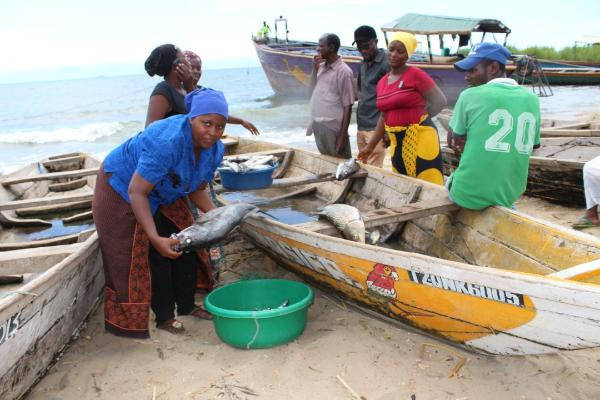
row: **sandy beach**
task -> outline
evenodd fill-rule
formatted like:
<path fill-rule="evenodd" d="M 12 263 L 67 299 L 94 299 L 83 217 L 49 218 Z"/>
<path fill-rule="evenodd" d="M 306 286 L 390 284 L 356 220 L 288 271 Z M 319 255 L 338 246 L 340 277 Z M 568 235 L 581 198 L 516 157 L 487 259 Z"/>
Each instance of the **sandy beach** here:
<path fill-rule="evenodd" d="M 120 338 L 104 331 L 102 305 L 97 308 L 84 328 L 46 375 L 28 394 L 27 399 L 153 399 L 325 399 L 407 400 L 528 399 L 600 399 L 600 349 L 571 351 L 550 355 L 508 357 L 480 355 L 427 335 L 406 326 L 377 319 L 314 287 L 316 299 L 310 308 L 305 332 L 296 340 L 286 345 L 264 350 L 240 350 L 224 344 L 216 335 L 212 322 L 181 316 L 187 331 L 185 335 L 174 335 L 152 328 L 150 340 Z M 226 248 L 228 269 L 222 274 L 220 284 L 256 277 L 271 277 L 299 280 L 296 275 L 283 269 L 256 249 L 239 234 L 234 234 Z M 568 227 L 584 213 L 583 209 L 561 206 L 536 198 L 523 196 L 515 203 L 518 211 Z M 597 116 L 589 112 L 576 117 L 590 120 Z M 600 227 L 585 231 L 600 238 Z M 445 131 L 440 128 L 440 137 L 445 140 Z M 388 155 L 384 167 L 391 166 Z"/>
<path fill-rule="evenodd" d="M 120 338 L 104 331 L 102 307 L 98 307 L 84 328 L 46 375 L 28 394 L 27 399 L 289 399 L 366 399 L 370 400 L 487 399 L 600 399 L 600 349 L 565 352 L 551 355 L 508 357 L 479 355 L 403 326 L 376 319 L 315 288 L 315 303 L 310 307 L 306 330 L 298 339 L 286 345 L 264 350 L 240 350 L 226 345 L 216 336 L 212 322 L 188 317 L 181 317 L 187 331 L 183 336 L 152 329 L 150 340 Z M 222 275 L 220 284 L 255 277 L 299 278 L 269 260 L 239 235 L 235 233 L 226 248 L 228 268 Z M 523 197 L 516 204 L 520 211 L 567 226 L 581 214 L 582 210 L 561 207 L 538 199 Z M 588 231 L 600 237 L 600 228 Z"/>

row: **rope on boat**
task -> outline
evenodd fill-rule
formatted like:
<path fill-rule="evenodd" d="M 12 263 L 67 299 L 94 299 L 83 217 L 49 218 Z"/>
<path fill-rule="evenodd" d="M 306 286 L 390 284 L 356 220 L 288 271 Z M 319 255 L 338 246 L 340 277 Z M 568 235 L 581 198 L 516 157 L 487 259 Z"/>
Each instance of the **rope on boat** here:
<path fill-rule="evenodd" d="M 256 317 L 256 313 L 252 313 L 254 314 L 254 321 L 256 326 L 256 330 L 254 335 L 251 340 L 247 343 L 246 348 L 246 349 L 250 349 L 250 346 L 253 344 L 257 337 L 260 331 L 260 327 L 258 321 L 258 320 Z"/>

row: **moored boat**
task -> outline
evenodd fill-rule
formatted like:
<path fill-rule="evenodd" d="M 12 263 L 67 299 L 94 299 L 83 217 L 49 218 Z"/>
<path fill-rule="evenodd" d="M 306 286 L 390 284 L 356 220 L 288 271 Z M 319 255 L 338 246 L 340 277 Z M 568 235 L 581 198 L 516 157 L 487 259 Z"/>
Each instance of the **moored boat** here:
<path fill-rule="evenodd" d="M 313 58 L 316 53 L 316 42 L 283 39 L 275 38 L 267 40 L 254 38 L 253 42 L 259 59 L 271 86 L 277 95 L 308 98 L 308 86 L 312 69 Z M 384 35 L 396 31 L 412 32 L 417 35 L 426 35 L 428 44 L 430 35 L 451 35 L 460 37 L 460 42 L 463 46 L 470 42 L 472 33 L 510 33 L 510 29 L 498 20 L 431 16 L 418 14 L 408 14 L 382 27 Z M 466 86 L 463 73 L 454 69 L 453 64 L 464 56 L 457 54 L 433 55 L 430 48 L 427 53 L 417 51 L 409 60 L 409 64 L 425 71 L 434 79 L 446 96 L 449 104 L 453 104 Z M 341 46 L 339 53 L 357 77 L 362 57 L 356 48 L 348 46 Z"/>
<path fill-rule="evenodd" d="M 287 188 L 304 189 L 305 197 L 296 200 L 311 209 L 328 202 L 343 202 L 359 208 L 367 230 L 384 229 L 395 232 L 384 245 L 373 246 L 344 239 L 330 223 L 319 220 L 288 221 L 273 209 L 267 211 L 281 220 L 261 215 L 251 215 L 241 224 L 241 230 L 260 248 L 294 272 L 373 311 L 483 353 L 512 355 L 545 353 L 600 346 L 600 323 L 596 317 L 600 307 L 600 241 L 594 237 L 500 207 L 492 207 L 480 212 L 461 210 L 447 200 L 447 191 L 441 187 L 365 165 L 358 177 L 340 182 L 333 180 L 332 175 L 341 160 L 309 152 L 240 138 L 238 144 L 229 150 L 234 154 L 275 152 L 289 161 L 271 188 L 244 194 L 246 199 L 253 196 L 281 197 Z M 223 194 L 227 200 L 236 199 L 239 193 Z"/>
<path fill-rule="evenodd" d="M 410 59 L 409 64 L 425 71 L 434 79 L 446 96 L 449 104 L 455 103 L 461 91 L 467 87 L 463 73 L 454 69 L 453 64 L 465 56 L 458 52 L 459 48 L 476 44 L 473 34 L 481 34 L 481 42 L 487 34 L 504 34 L 504 44 L 511 30 L 499 20 L 438 16 L 409 13 L 381 27 L 387 42 L 387 34 L 396 31 L 403 31 L 426 36 L 424 43 Z M 308 98 L 308 87 L 317 43 L 313 41 L 289 40 L 286 33 L 286 38 L 253 38 L 253 43 L 261 65 L 274 92 L 279 96 Z M 550 85 L 600 85 L 600 68 L 560 61 L 538 60 L 542 72 Z M 356 47 L 341 46 L 339 53 L 357 78 L 362 58 Z M 519 81 L 525 83 L 538 82 L 539 71 L 526 69 L 518 77 Z M 431 38 L 442 38 L 439 55 L 432 51 Z M 452 51 L 443 45 L 454 41 L 454 37 L 458 39 Z M 508 64 L 507 73 L 512 74 L 516 69 L 514 64 Z M 275 25 L 279 21 L 288 21 L 284 19 L 277 19 Z"/>
<path fill-rule="evenodd" d="M 49 158 L 23 168 L 0 179 L 0 279 L 8 284 L 0 285 L 0 399 L 18 399 L 43 375 L 56 356 L 67 344 L 99 301 L 104 282 L 104 277 L 97 237 L 92 222 L 90 207 L 99 161 L 84 154 L 72 153 Z"/>

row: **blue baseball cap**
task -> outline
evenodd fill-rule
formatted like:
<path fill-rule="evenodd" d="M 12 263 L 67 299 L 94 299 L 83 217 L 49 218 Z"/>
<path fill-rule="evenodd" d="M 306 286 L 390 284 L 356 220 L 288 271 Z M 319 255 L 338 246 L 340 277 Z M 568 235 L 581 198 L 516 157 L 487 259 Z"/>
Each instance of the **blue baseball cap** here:
<path fill-rule="evenodd" d="M 482 61 L 485 59 L 496 61 L 504 65 L 506 64 L 508 58 L 512 56 L 509 50 L 503 46 L 496 43 L 482 42 L 474 46 L 466 58 L 455 63 L 454 66 L 458 71 L 467 71 L 477 66 Z"/>

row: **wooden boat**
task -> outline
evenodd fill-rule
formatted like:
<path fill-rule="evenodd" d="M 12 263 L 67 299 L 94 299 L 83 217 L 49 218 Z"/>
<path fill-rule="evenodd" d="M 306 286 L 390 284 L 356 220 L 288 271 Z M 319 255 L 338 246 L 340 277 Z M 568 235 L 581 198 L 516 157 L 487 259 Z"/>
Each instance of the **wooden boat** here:
<path fill-rule="evenodd" d="M 408 63 L 425 71 L 434 79 L 446 96 L 449 104 L 455 103 L 461 91 L 467 87 L 464 72 L 457 71 L 452 65 L 465 56 L 458 52 L 460 46 L 472 46 L 475 42 L 473 34 L 481 34 L 481 42 L 487 34 L 505 34 L 504 43 L 511 30 L 500 21 L 493 19 L 482 19 L 436 16 L 410 13 L 380 27 L 387 43 L 387 34 L 396 31 L 403 31 L 425 36 L 422 46 L 426 51 L 418 49 Z M 287 20 L 280 18 L 275 20 L 275 29 L 279 22 L 285 22 L 285 39 L 278 37 L 276 33 L 274 38 L 269 39 L 253 37 L 253 42 L 256 52 L 266 76 L 273 90 L 277 95 L 285 97 L 308 98 L 308 87 L 317 43 L 313 41 L 291 40 L 287 37 Z M 538 60 L 542 72 L 550 85 L 600 85 L 600 69 L 572 63 L 564 63 L 560 61 Z M 355 47 L 341 46 L 339 53 L 357 78 L 362 57 Z M 441 47 L 439 54 L 434 54 L 431 44 L 431 37 L 443 37 L 446 43 L 454 43 L 454 38 L 458 38 L 453 55 L 447 47 Z M 524 83 L 538 82 L 537 70 L 525 69 L 517 78 Z M 514 64 L 509 64 L 506 71 L 510 74 L 516 69 Z M 380 42 L 381 47 L 386 46 Z"/>
<path fill-rule="evenodd" d="M 277 38 L 268 40 L 253 38 L 254 46 L 263 69 L 275 93 L 282 96 L 307 98 L 313 58 L 316 53 L 317 42 L 289 40 L 286 33 L 285 40 Z M 405 31 L 417 34 L 426 35 L 428 44 L 430 35 L 447 35 L 447 40 L 451 40 L 450 36 L 460 36 L 462 45 L 468 44 L 473 32 L 482 33 L 509 33 L 510 29 L 498 20 L 431 16 L 416 14 L 407 14 L 402 17 L 382 27 L 384 35 L 396 31 Z M 449 104 L 453 104 L 466 86 L 463 73 L 454 69 L 453 64 L 464 56 L 458 54 L 450 55 L 433 55 L 430 47 L 428 53 L 416 52 L 408 63 L 425 71 L 434 79 L 446 96 Z M 348 46 L 341 46 L 339 53 L 357 77 L 362 57 L 356 48 Z M 288 21 L 284 19 L 277 19 L 275 25 L 280 21 Z"/>
<path fill-rule="evenodd" d="M 583 167 L 585 163 L 600 154 L 600 130 L 595 128 L 591 129 L 591 122 L 558 125 L 541 129 L 541 139 L 540 148 L 534 149 L 530 162 L 526 194 L 558 203 L 582 207 L 586 206 L 583 184 Z M 457 168 L 459 160 L 453 150 L 447 147 L 442 147 L 444 174 L 448 176 Z M 439 114 L 435 118 L 447 132 L 451 115 L 448 111 Z"/>
<path fill-rule="evenodd" d="M 600 307 L 600 241 L 594 237 L 501 207 L 492 207 L 480 212 L 461 210 L 447 200 L 447 192 L 443 187 L 364 165 L 355 178 L 339 182 L 333 180 L 332 174 L 340 160 L 307 151 L 239 138 L 238 144 L 230 148 L 230 154 L 275 153 L 286 160 L 271 188 L 249 192 L 221 193 L 225 200 L 283 197 L 303 192 L 305 196 L 296 200 L 298 209 L 313 210 L 327 202 L 344 202 L 359 208 L 367 229 L 385 229 L 396 232 L 385 245 L 375 246 L 345 240 L 332 225 L 322 220 L 288 222 L 277 210 L 289 209 L 289 203 L 266 211 L 281 220 L 258 214 L 246 218 L 240 228 L 256 245 L 287 268 L 373 312 L 408 324 L 478 352 L 511 355 L 536 354 L 600 346 L 600 321 L 597 317 Z"/>
<path fill-rule="evenodd" d="M 542 138 L 540 147 L 534 150 L 529 163 L 529 170 L 526 193 L 528 195 L 541 198 L 558 203 L 576 206 L 585 207 L 585 198 L 583 184 L 583 167 L 586 162 L 600 155 L 600 137 L 558 137 L 554 138 Z M 459 160 L 453 150 L 447 147 L 442 148 L 445 175 L 449 175 L 458 167 Z"/>
<path fill-rule="evenodd" d="M 0 179 L 0 282 L 13 284 L 0 284 L 0 399 L 18 399 L 42 376 L 56 356 L 67 344 L 99 301 L 104 279 L 98 242 L 89 211 L 99 161 L 78 152 L 55 157 L 33 164 Z"/>

